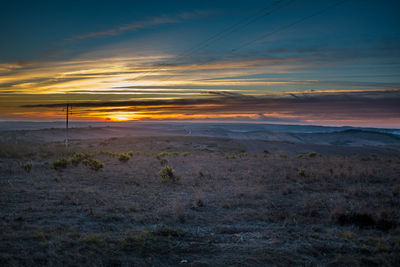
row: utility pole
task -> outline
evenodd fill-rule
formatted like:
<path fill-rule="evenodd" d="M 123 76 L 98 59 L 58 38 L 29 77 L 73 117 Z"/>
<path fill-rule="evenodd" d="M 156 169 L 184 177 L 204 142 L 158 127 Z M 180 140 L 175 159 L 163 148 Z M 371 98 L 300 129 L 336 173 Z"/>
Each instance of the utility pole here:
<path fill-rule="evenodd" d="M 66 104 L 66 125 L 65 140 L 65 144 L 67 149 L 68 147 L 68 126 L 69 120 L 70 108 L 72 111 L 72 106 L 71 108 L 69 104 Z"/>

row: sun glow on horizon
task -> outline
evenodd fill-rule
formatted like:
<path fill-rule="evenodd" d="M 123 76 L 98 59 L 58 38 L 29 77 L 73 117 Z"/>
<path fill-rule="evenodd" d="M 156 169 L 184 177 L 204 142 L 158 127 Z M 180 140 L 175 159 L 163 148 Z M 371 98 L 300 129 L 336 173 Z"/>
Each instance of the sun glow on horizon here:
<path fill-rule="evenodd" d="M 101 118 L 110 121 L 121 121 L 119 122 L 126 121 L 139 120 L 143 117 L 142 116 L 137 114 L 134 112 L 112 112 L 114 113 L 99 114 Z"/>

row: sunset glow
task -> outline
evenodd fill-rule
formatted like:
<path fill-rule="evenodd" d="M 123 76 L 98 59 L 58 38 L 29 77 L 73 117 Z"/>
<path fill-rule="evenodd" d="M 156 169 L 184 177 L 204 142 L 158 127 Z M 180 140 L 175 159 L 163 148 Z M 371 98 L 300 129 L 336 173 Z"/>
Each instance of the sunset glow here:
<path fill-rule="evenodd" d="M 340 124 L 400 127 L 400 102 L 399 57 L 399 27 L 395 27 L 398 17 L 386 6 L 375 2 L 361 7 L 355 19 L 351 10 L 360 8 L 356 1 L 331 6 L 327 3 L 283 3 L 276 11 L 261 19 L 256 23 L 241 23 L 246 20 L 244 9 L 251 13 L 251 8 L 238 5 L 226 12 L 222 2 L 210 9 L 207 5 L 195 7 L 188 3 L 182 6 L 176 6 L 167 15 L 161 9 L 145 16 L 139 14 L 120 25 L 118 12 L 108 19 L 111 24 L 103 29 L 89 23 L 83 30 L 75 26 L 57 34 L 50 50 L 48 46 L 49 31 L 43 27 L 37 32 L 38 36 L 31 40 L 31 46 L 17 46 L 6 33 L 2 46 L 0 62 L 0 120 L 63 120 L 62 105 L 71 104 L 74 111 L 70 119 L 122 121 L 136 120 L 203 119 L 240 120 L 305 124 Z M 1 18 L 6 21 L 23 15 L 6 10 Z M 16 27 L 13 31 L 22 37 L 30 35 L 26 30 Z M 365 41 L 363 36 L 378 36 L 383 41 Z M 377 31 L 368 26 L 373 20 L 382 30 Z M 77 14 L 76 21 L 87 21 L 83 14 Z M 365 24 L 361 27 L 353 23 L 354 19 Z M 42 21 L 32 21 L 33 25 L 39 27 Z M 223 29 L 236 24 L 231 32 Z M 324 32 L 326 25 L 330 27 L 329 34 Z M 376 19 L 370 19 L 372 9 Z M 341 23 L 332 24 L 332 18 Z"/>

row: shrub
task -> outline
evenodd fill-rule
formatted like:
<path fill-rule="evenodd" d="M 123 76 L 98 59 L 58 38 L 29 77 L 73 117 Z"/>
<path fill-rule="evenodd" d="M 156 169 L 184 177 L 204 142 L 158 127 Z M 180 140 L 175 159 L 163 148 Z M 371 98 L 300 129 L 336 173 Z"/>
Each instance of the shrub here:
<path fill-rule="evenodd" d="M 43 158 L 48 158 L 53 155 L 53 153 L 49 151 L 45 151 L 47 152 L 39 152 L 38 155 L 39 157 L 45 159 Z"/>
<path fill-rule="evenodd" d="M 182 155 L 184 157 L 188 156 L 190 153 L 188 152 L 182 152 L 181 156 Z"/>
<path fill-rule="evenodd" d="M 167 165 L 168 164 L 168 160 L 164 158 L 161 158 L 160 160 L 160 164 L 163 165 Z"/>
<path fill-rule="evenodd" d="M 90 158 L 86 158 L 88 159 L 85 159 L 82 163 L 87 166 L 93 170 L 97 171 L 102 168 L 104 167 L 104 163 L 103 163 L 100 161 L 96 159 Z"/>
<path fill-rule="evenodd" d="M 179 155 L 179 152 L 172 152 L 172 154 L 175 158 L 176 157 Z"/>
<path fill-rule="evenodd" d="M 118 160 L 125 162 L 129 160 L 131 157 L 133 153 L 129 152 L 127 153 L 120 153 L 118 156 Z"/>
<path fill-rule="evenodd" d="M 178 228 L 174 228 L 164 225 L 160 225 L 154 232 L 154 234 L 159 236 L 176 237 L 181 237 L 185 235 L 186 234 L 182 229 Z"/>
<path fill-rule="evenodd" d="M 175 171 L 171 166 L 167 165 L 161 169 L 158 173 L 160 175 L 162 183 L 163 182 L 175 182 L 179 180 L 180 178 L 180 177 L 175 175 Z"/>
<path fill-rule="evenodd" d="M 299 175 L 303 177 L 305 176 L 305 170 L 306 172 L 305 168 L 301 168 L 298 172 Z"/>
<path fill-rule="evenodd" d="M 21 169 L 22 168 L 23 169 L 28 173 L 31 171 L 32 167 L 32 163 L 33 162 L 29 161 L 24 163 L 20 162 Z"/>
<path fill-rule="evenodd" d="M 70 159 L 66 158 L 63 157 L 63 158 L 58 159 L 53 161 L 53 168 L 57 170 L 65 169 L 70 162 Z"/>
<path fill-rule="evenodd" d="M 104 234 L 96 233 L 91 233 L 93 234 L 89 234 L 82 238 L 83 241 L 87 243 L 100 246 L 104 246 L 106 243 L 106 239 Z"/>
<path fill-rule="evenodd" d="M 157 156 L 158 157 L 161 157 L 159 158 L 166 156 L 168 156 L 170 153 L 166 151 L 164 151 L 160 152 Z"/>
<path fill-rule="evenodd" d="M 88 152 L 75 152 L 73 156 L 68 160 L 70 160 L 72 164 L 77 165 L 83 160 L 89 158 L 93 156 L 93 154 Z"/>
<path fill-rule="evenodd" d="M 306 155 L 311 158 L 313 157 L 316 157 L 318 154 L 315 152 L 310 152 Z"/>
<path fill-rule="evenodd" d="M 354 212 L 344 213 L 338 212 L 332 214 L 332 217 L 337 220 L 337 221 L 341 226 L 350 225 L 355 225 L 361 228 L 376 228 L 383 231 L 387 231 L 397 226 L 396 222 L 390 218 L 383 216 L 375 216 L 375 219 L 372 214 L 359 212 Z"/>
<path fill-rule="evenodd" d="M 289 156 L 285 153 L 283 153 L 279 155 L 281 156 L 279 157 L 283 158 L 287 158 Z"/>
<path fill-rule="evenodd" d="M 117 157 L 119 154 L 117 152 L 107 151 L 100 151 L 101 154 L 103 154 L 107 155 L 111 157 Z"/>
<path fill-rule="evenodd" d="M 248 155 L 246 152 L 242 152 L 238 155 L 241 157 L 247 157 Z"/>

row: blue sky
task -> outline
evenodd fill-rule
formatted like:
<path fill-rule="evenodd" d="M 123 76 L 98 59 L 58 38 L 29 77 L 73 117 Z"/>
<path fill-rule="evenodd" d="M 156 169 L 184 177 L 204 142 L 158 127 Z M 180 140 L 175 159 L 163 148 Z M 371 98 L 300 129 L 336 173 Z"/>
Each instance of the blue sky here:
<path fill-rule="evenodd" d="M 320 97 L 324 94 L 353 94 L 362 92 L 363 98 L 388 98 L 390 103 L 399 97 L 400 74 L 400 3 L 396 1 L 350 1 L 273 0 L 269 1 L 3 1 L 0 13 L 0 30 L 3 40 L 0 44 L 0 93 L 4 103 L 13 102 L 12 106 L 0 110 L 0 118 L 14 118 L 36 116 L 33 109 L 18 110 L 17 106 L 42 103 L 51 103 L 55 94 L 59 104 L 63 99 L 72 102 L 111 100 L 142 100 L 215 97 L 211 92 L 234 92 L 239 95 L 266 98 L 282 99 L 292 96 Z M 288 120 L 287 116 L 302 123 L 376 125 L 382 114 L 374 121 L 368 120 L 376 111 L 372 106 L 364 117 L 352 118 L 349 110 L 349 119 L 342 113 L 325 121 L 312 114 L 295 117 L 295 110 L 285 113 L 272 113 L 267 110 L 237 110 L 228 114 L 224 109 L 221 114 L 232 119 L 236 117 L 252 119 L 269 117 L 275 121 L 276 117 Z M 389 118 L 388 126 L 398 126 L 399 108 L 389 105 L 384 112 Z M 122 118 L 146 118 L 146 112 L 126 113 Z M 186 118 L 193 113 L 181 111 L 173 116 Z"/>

